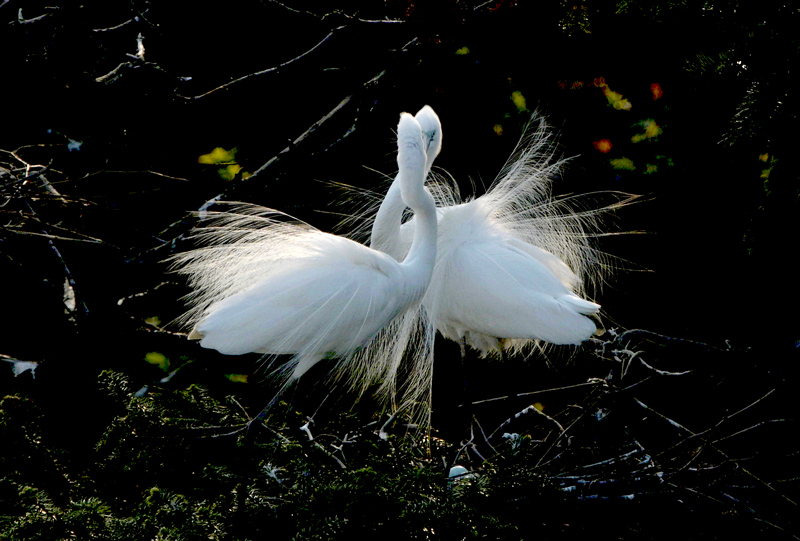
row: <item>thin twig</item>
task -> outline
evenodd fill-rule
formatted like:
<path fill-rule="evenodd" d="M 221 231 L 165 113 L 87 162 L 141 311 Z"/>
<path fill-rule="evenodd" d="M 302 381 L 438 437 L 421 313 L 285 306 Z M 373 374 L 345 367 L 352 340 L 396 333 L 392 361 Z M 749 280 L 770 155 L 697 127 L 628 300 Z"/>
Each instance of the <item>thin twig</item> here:
<path fill-rule="evenodd" d="M 105 28 L 100 28 L 91 30 L 94 32 L 106 32 L 116 30 L 124 27 L 131 23 L 139 22 L 141 16 L 142 16 L 150 10 L 150 8 L 146 8 L 141 14 L 134 17 L 124 22 L 117 25 Z"/>
<path fill-rule="evenodd" d="M 306 15 L 319 20 L 322 21 L 330 17 L 337 16 L 361 23 L 374 24 L 401 24 L 407 22 L 401 19 L 365 19 L 345 13 L 340 10 L 335 10 L 321 15 L 317 13 L 306 10 L 301 10 L 294 8 L 276 0 L 266 0 L 270 3 L 278 6 L 290 12 L 297 14 Z"/>
<path fill-rule="evenodd" d="M 345 28 L 345 26 L 339 26 L 330 31 L 324 38 L 308 50 L 293 58 L 276 66 L 242 76 L 229 82 L 212 89 L 202 94 L 194 96 L 188 96 L 179 95 L 177 96 L 188 100 L 197 100 L 205 97 L 220 90 L 224 90 L 233 85 L 253 77 L 275 72 L 305 57 L 320 47 L 325 43 L 338 31 Z"/>
<path fill-rule="evenodd" d="M 75 180 L 77 181 L 84 180 L 97 175 L 106 174 L 147 174 L 161 177 L 173 180 L 186 181 L 188 183 L 189 179 L 182 177 L 173 176 L 151 170 L 101 170 L 99 171 L 91 172 Z"/>
<path fill-rule="evenodd" d="M 561 387 L 519 393 L 514 396 L 518 397 L 522 397 L 536 395 L 550 392 L 574 389 L 587 386 L 596 386 L 597 382 L 591 381 L 593 382 L 588 382 L 577 384 Z M 507 394 L 506 396 L 495 397 L 471 402 L 472 405 L 476 405 L 509 399 L 510 398 Z"/>
<path fill-rule="evenodd" d="M 658 369 L 652 366 L 643 360 L 644 359 L 638 358 L 639 362 L 645 367 L 659 375 L 668 376 L 681 376 L 690 374 L 694 371 L 691 370 L 687 370 L 680 372 L 672 372 Z"/>
<path fill-rule="evenodd" d="M 344 108 L 351 100 L 353 96 L 351 95 L 346 97 L 328 113 L 312 125 L 289 145 L 269 160 L 250 175 L 246 181 L 250 181 L 278 161 L 285 155 L 292 151 L 296 146 L 300 144 L 322 125 L 329 120 Z"/>
<path fill-rule="evenodd" d="M 672 337 L 649 331 L 642 329 L 632 329 L 623 332 L 615 337 L 611 342 L 621 343 L 630 337 L 642 337 L 653 343 L 657 343 L 656 341 L 663 343 L 682 344 L 696 346 L 704 348 L 710 351 L 731 351 L 730 347 L 722 348 L 705 343 L 681 338 Z"/>
<path fill-rule="evenodd" d="M 22 7 L 18 11 L 18 16 L 16 21 L 11 21 L 10 24 L 29 24 L 37 22 L 43 20 L 47 17 L 53 14 L 54 11 L 61 9 L 57 6 L 48 6 L 44 8 L 50 12 L 28 19 L 25 19 L 22 14 Z"/>
<path fill-rule="evenodd" d="M 52 240 L 59 240 L 75 242 L 82 242 L 92 244 L 104 244 L 103 240 L 91 238 L 84 239 L 67 237 L 41 232 L 26 231 L 13 228 L 5 228 L 4 226 L 3 230 L 9 232 L 19 235 L 28 235 L 41 237 Z"/>
<path fill-rule="evenodd" d="M 777 495 L 782 499 L 794 506 L 798 505 L 795 501 L 779 491 L 769 483 L 763 480 L 759 477 L 743 466 L 738 461 L 734 461 L 741 471 Z M 668 422 L 672 425 L 684 431 L 693 437 L 697 435 L 694 432 L 643 403 L 639 399 L 635 398 L 633 400 L 648 411 L 660 417 Z M 719 426 L 726 421 L 759 403 L 776 391 L 773 389 L 766 394 L 740 410 L 723 418 L 716 426 Z M 712 441 L 707 444 L 726 459 L 730 458 L 727 454 L 714 445 Z"/>
<path fill-rule="evenodd" d="M 66 277 L 67 283 L 74 294 L 76 290 L 76 284 L 71 272 L 65 260 L 55 243 L 53 238 L 48 238 L 47 241 L 50 247 L 60 261 Z M 76 294 L 75 297 L 77 299 L 76 308 L 78 303 L 81 307 L 84 315 L 87 315 L 89 312 L 88 308 L 82 298 L 83 297 Z M 32 215 L 36 217 L 36 214 L 29 202 L 25 200 L 25 204 Z M 43 236 L 50 237 L 50 235 L 43 231 Z"/>
<path fill-rule="evenodd" d="M 762 421 L 743 429 L 720 438 L 716 439 L 711 442 L 712 444 L 716 444 L 735 437 L 746 433 L 752 430 L 759 428 L 768 424 L 784 422 L 789 421 L 786 419 L 769 419 L 771 420 Z"/>
<path fill-rule="evenodd" d="M 489 439 L 493 438 L 496 433 L 510 424 L 515 420 L 521 418 L 521 417 L 530 413 L 535 413 L 543 417 L 558 427 L 559 434 L 564 434 L 564 427 L 556 420 L 542 411 L 531 405 L 526 407 L 521 411 L 517 413 L 512 417 L 509 418 L 502 423 L 490 434 Z"/>

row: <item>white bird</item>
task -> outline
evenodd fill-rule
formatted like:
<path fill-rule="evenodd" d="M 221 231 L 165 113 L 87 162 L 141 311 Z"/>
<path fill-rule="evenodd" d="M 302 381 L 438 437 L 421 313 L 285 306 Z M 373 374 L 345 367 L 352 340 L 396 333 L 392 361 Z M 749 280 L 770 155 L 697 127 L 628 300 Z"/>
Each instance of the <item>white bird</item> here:
<path fill-rule="evenodd" d="M 584 271 L 589 250 L 583 229 L 587 214 L 561 214 L 549 196 L 549 183 L 557 164 L 550 163 L 550 156 L 542 156 L 542 150 L 549 148 L 545 125 L 541 122 L 532 140 L 483 196 L 460 204 L 457 194 L 449 195 L 440 185 L 437 193 L 444 202 L 438 209 L 438 235 L 437 260 L 430 286 L 423 301 L 427 315 L 443 337 L 474 347 L 482 356 L 501 351 L 504 344 L 520 349 L 535 340 L 556 344 L 579 344 L 592 336 L 598 329 L 590 316 L 596 315 L 601 306 L 578 296 L 582 283 L 564 259 Z M 401 260 L 407 251 L 417 222 L 415 217 L 401 224 L 404 208 L 396 179 L 376 214 L 372 229 L 371 246 Z M 415 115 L 430 142 L 427 155 L 426 176 L 441 147 L 441 123 L 432 108 L 426 106 Z"/>
<path fill-rule="evenodd" d="M 436 331 L 461 345 L 463 356 L 468 345 L 484 356 L 521 352 L 531 346 L 542 347 L 546 344 L 579 344 L 598 331 L 594 321 L 601 306 L 582 297 L 584 284 L 601 279 L 606 257 L 589 244 L 591 237 L 600 235 L 599 215 L 624 205 L 632 198 L 627 195 L 608 206 L 579 211 L 573 198 L 554 199 L 550 194 L 551 182 L 564 161 L 553 160 L 550 134 L 542 118 L 533 123 L 494 183 L 484 195 L 462 203 L 457 186 L 439 177 L 429 179 L 427 185 L 437 203 L 438 234 L 436 263 L 428 290 L 418 311 L 409 311 L 386 327 L 377 338 L 359 352 L 355 378 L 362 378 L 362 388 L 374 381 L 384 382 L 378 393 L 387 398 L 402 397 L 402 406 L 409 407 L 423 426 L 429 424 L 433 373 L 433 344 Z M 344 222 L 358 224 L 351 235 L 361 239 L 371 235 L 370 246 L 402 261 L 416 232 L 416 215 L 408 217 L 396 178 L 376 212 L 370 205 Z M 426 179 L 441 148 L 442 130 L 437 114 L 427 105 L 416 114 L 427 146 Z"/>
<path fill-rule="evenodd" d="M 200 339 L 201 346 L 232 355 L 254 352 L 272 355 L 291 354 L 292 358 L 278 369 L 288 383 L 300 377 L 315 364 L 326 357 L 339 358 L 340 368 L 357 372 L 361 359 L 357 353 L 385 327 L 408 313 L 417 311 L 430 281 L 436 256 L 437 221 L 434 199 L 424 186 L 427 156 L 427 145 L 418 122 L 411 114 L 403 113 L 398 124 L 398 198 L 414 211 L 416 226 L 410 246 L 400 263 L 388 255 L 346 238 L 322 232 L 304 223 L 287 223 L 284 213 L 252 206 L 238 207 L 234 212 L 212 213 L 216 218 L 196 235 L 210 245 L 174 256 L 178 271 L 186 276 L 194 292 L 190 298 L 195 307 L 186 315 L 193 328 L 189 338 Z M 361 384 L 364 377 L 353 375 L 355 383 Z M 381 368 L 372 368 L 375 376 L 382 375 Z"/>

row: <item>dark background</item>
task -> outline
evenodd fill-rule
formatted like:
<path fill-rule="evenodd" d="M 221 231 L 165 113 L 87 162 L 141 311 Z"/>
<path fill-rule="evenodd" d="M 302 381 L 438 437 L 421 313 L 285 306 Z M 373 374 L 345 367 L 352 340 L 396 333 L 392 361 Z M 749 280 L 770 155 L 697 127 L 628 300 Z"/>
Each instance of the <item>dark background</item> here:
<path fill-rule="evenodd" d="M 195 222 L 190 213 L 212 198 L 247 201 L 284 211 L 328 231 L 352 208 L 338 182 L 382 193 L 395 170 L 393 133 L 399 112 L 431 105 L 442 119 L 445 146 L 436 164 L 459 180 L 463 194 L 482 193 L 508 158 L 533 110 L 543 114 L 559 135 L 559 154 L 572 158 L 552 186 L 556 195 L 612 190 L 641 195 L 642 201 L 614 213 L 608 229 L 631 233 L 599 239 L 600 247 L 616 258 L 606 286 L 592 295 L 602 304 L 608 328 L 642 329 L 660 336 L 748 353 L 741 365 L 730 364 L 712 385 L 734 381 L 722 396 L 744 401 L 749 387 L 777 388 L 775 411 L 792 420 L 797 415 L 790 391 L 796 371 L 798 332 L 795 257 L 800 193 L 796 163 L 797 129 L 798 9 L 789 3 L 717 2 L 458 2 L 337 2 L 287 3 L 244 1 L 207 5 L 190 2 L 0 2 L 2 116 L 0 124 L 0 271 L 5 289 L 0 321 L 2 360 L 40 362 L 27 390 L 75 447 L 91 446 L 110 413 L 97 411 L 97 375 L 108 368 L 129 374 L 136 388 L 160 378 L 159 368 L 143 361 L 149 352 L 190 361 L 203 368 L 183 377 L 239 395 L 255 409 L 266 394 L 258 376 L 245 385 L 213 383 L 224 373 L 259 373 L 257 358 L 225 358 L 186 342 L 169 323 L 183 311 L 184 286 L 162 261 L 187 246 L 182 238 Z M 526 366 L 471 361 L 479 394 L 492 397 L 521 372 L 524 390 L 535 390 L 554 363 L 564 382 L 604 376 L 608 367 L 554 362 L 548 367 L 533 357 Z M 703 348 L 672 351 L 682 369 L 724 367 Z M 197 162 L 215 148 L 234 149 L 239 171 L 232 179 L 219 175 L 222 166 Z M 712 416 L 742 406 L 715 395 L 686 404 L 687 415 L 714 404 Z M 645 120 L 654 120 L 662 130 L 657 136 L 633 143 Z M 12 396 L 23 384 L 8 369 L 2 391 Z M 442 343 L 441 363 L 457 363 L 457 347 Z M 602 89 L 614 91 L 631 106 L 617 110 Z M 75 307 L 64 305 L 65 280 L 75 293 Z M 137 36 L 143 36 L 144 58 L 136 58 Z M 594 143 L 607 139 L 614 146 L 605 154 Z M 514 92 L 525 97 L 525 108 L 511 100 Z M 614 166 L 626 157 L 633 170 Z"/>

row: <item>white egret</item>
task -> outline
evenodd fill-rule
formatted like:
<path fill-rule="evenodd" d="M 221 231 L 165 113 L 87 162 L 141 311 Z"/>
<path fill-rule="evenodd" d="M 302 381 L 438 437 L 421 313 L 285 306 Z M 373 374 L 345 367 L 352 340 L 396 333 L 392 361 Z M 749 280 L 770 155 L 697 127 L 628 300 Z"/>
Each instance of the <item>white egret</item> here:
<path fill-rule="evenodd" d="M 545 127 L 541 122 L 532 142 L 483 196 L 464 203 L 456 201 L 457 196 L 450 196 L 450 204 L 437 208 L 439 228 L 436 267 L 423 303 L 437 330 L 446 338 L 467 344 L 484 355 L 500 351 L 501 342 L 513 341 L 518 348 L 535 339 L 556 344 L 577 344 L 591 337 L 598 328 L 590 317 L 599 311 L 601 306 L 578 296 L 582 282 L 560 255 L 584 271 L 588 249 L 582 229 L 585 215 L 555 213 L 548 194 L 552 173 L 559 164 L 530 162 L 532 158 L 539 158 L 548 141 Z M 407 251 L 417 223 L 414 217 L 401 225 L 403 207 L 396 180 L 381 204 L 372 227 L 371 246 L 401 260 Z M 425 134 L 431 137 L 426 167 L 429 171 L 441 145 L 441 124 L 433 110 L 426 106 L 415 115 Z"/>
<path fill-rule="evenodd" d="M 194 307 L 187 316 L 193 327 L 189 338 L 200 339 L 201 346 L 232 355 L 254 352 L 272 355 L 291 354 L 292 358 L 278 369 L 288 385 L 325 357 L 337 357 L 341 367 L 352 372 L 361 360 L 357 352 L 386 326 L 410 312 L 415 314 L 430 282 L 436 255 L 437 220 L 434 200 L 424 186 L 427 142 L 415 117 L 403 112 L 398 125 L 398 198 L 414 211 L 416 227 L 410 247 L 400 263 L 388 255 L 349 239 L 320 231 L 304 223 L 287 223 L 285 214 L 252 206 L 239 207 L 232 212 L 212 213 L 212 223 L 199 230 L 198 238 L 209 245 L 175 256 L 178 271 L 186 276 L 194 292 L 191 297 Z M 354 373 L 354 381 L 362 385 L 364 377 Z"/>
<path fill-rule="evenodd" d="M 454 186 L 441 181 L 431 180 L 428 185 L 437 200 L 438 237 L 436 266 L 420 312 L 407 314 L 401 326 L 404 332 L 370 343 L 367 359 L 396 356 L 405 349 L 412 359 L 406 390 L 407 400 L 420 402 L 424 408 L 430 400 L 433 359 L 432 340 L 436 331 L 461 345 L 463 356 L 466 344 L 477 350 L 482 357 L 519 351 L 531 345 L 550 344 L 576 345 L 590 338 L 598 330 L 594 321 L 601 305 L 582 298 L 584 280 L 595 278 L 601 265 L 599 253 L 591 247 L 588 240 L 596 230 L 598 213 L 620 205 L 582 212 L 573 211 L 567 200 L 554 200 L 550 194 L 551 181 L 563 162 L 553 160 L 550 136 L 543 119 L 539 119 L 487 192 L 480 197 L 463 202 Z M 372 247 L 402 260 L 416 231 L 416 215 L 402 223 L 405 209 L 396 179 L 373 218 L 370 243 Z M 428 142 L 426 178 L 441 147 L 442 131 L 439 119 L 431 107 L 426 106 L 415 115 Z M 390 373 L 397 372 L 398 359 Z"/>

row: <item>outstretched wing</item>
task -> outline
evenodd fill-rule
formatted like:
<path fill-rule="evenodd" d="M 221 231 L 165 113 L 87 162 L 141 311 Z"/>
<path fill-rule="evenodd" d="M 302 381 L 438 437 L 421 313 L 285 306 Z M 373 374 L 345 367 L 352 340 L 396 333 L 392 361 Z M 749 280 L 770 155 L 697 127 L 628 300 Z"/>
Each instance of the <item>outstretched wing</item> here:
<path fill-rule="evenodd" d="M 196 326 L 196 331 L 202 335 L 201 345 L 228 354 L 241 354 L 251 352 L 275 354 L 348 353 L 366 342 L 400 311 L 402 296 L 397 264 L 388 257 L 341 237 L 314 232 L 319 236 L 317 254 L 282 261 L 283 269 L 247 289 L 209 306 L 204 316 Z"/>

